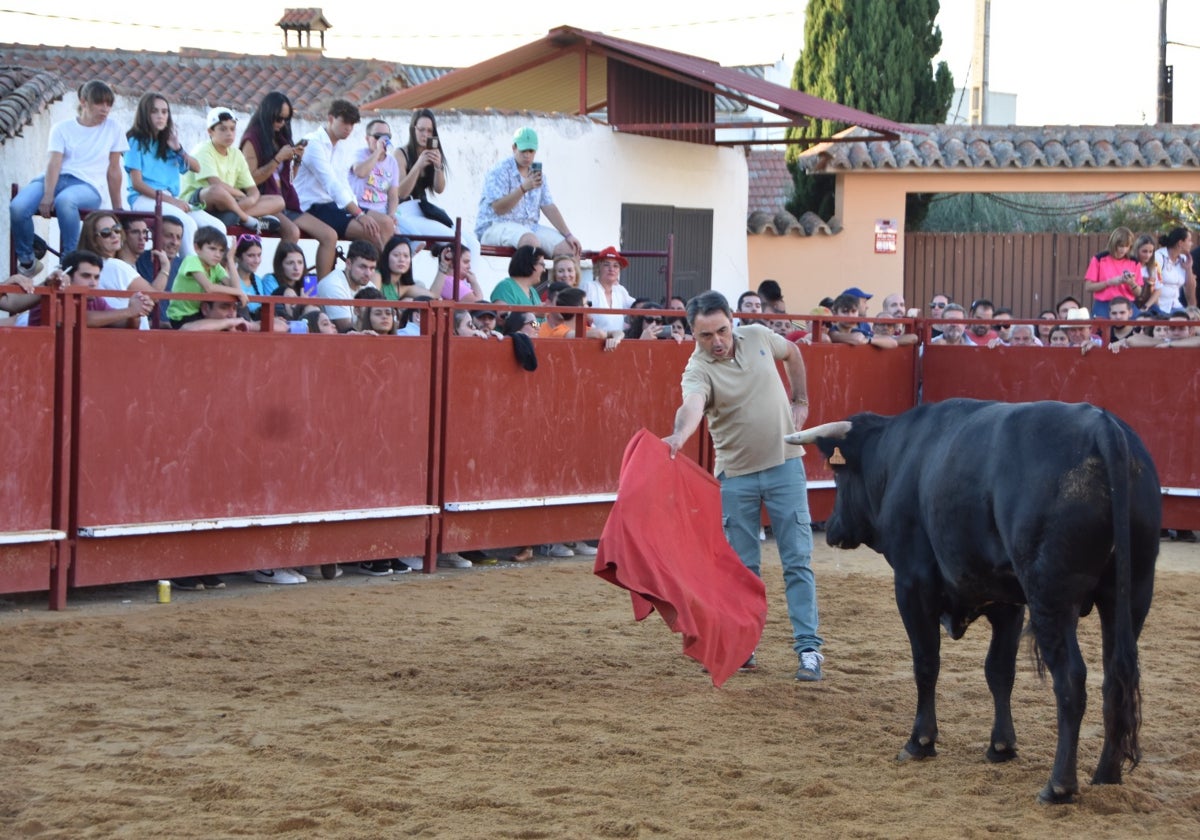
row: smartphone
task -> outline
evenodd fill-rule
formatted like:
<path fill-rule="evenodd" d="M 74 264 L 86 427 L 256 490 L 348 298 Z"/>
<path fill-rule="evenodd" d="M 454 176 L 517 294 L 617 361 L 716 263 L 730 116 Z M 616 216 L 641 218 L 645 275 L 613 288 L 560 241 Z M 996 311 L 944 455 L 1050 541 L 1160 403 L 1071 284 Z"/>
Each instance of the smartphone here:
<path fill-rule="evenodd" d="M 435 136 L 432 137 L 428 138 L 427 143 L 427 148 L 431 150 L 439 150 L 439 139 Z"/>
<path fill-rule="evenodd" d="M 305 296 L 315 297 L 317 295 L 318 287 L 318 277 L 314 274 L 308 274 L 304 279 L 302 290 Z"/>
<path fill-rule="evenodd" d="M 308 143 L 308 139 L 301 139 L 294 145 L 301 147 L 306 147 Z"/>
<path fill-rule="evenodd" d="M 541 173 L 542 169 L 542 162 L 536 161 L 530 164 L 531 173 Z"/>

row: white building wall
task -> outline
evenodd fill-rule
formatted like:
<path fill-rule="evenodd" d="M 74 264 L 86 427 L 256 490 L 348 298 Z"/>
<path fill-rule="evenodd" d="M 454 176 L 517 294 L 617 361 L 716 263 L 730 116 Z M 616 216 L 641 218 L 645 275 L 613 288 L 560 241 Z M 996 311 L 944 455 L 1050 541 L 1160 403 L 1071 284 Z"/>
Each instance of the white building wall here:
<path fill-rule="evenodd" d="M 714 215 L 713 268 L 712 287 L 734 297 L 749 286 L 745 229 L 748 184 L 745 157 L 740 149 L 715 147 L 622 134 L 583 117 L 447 113 L 438 115 L 438 127 L 448 165 L 448 190 L 434 200 L 452 216 L 462 216 L 465 230 L 473 230 L 484 178 L 491 167 L 511 152 L 511 137 L 518 128 L 531 124 L 539 134 L 539 156 L 558 207 L 586 250 L 620 245 L 621 204 L 628 203 L 711 209 Z M 74 117 L 75 101 L 73 94 L 38 117 L 23 136 L 4 143 L 0 167 L 5 182 L 24 184 L 44 170 L 49 131 L 54 122 Z M 206 138 L 204 119 L 206 108 L 172 105 L 172 112 L 182 141 L 189 150 Z M 475 271 L 486 293 L 507 275 L 507 258 L 475 259 Z M 350 138 L 338 146 L 338 155 L 347 162 L 365 143 L 365 120 Z M 120 125 L 131 126 L 137 100 L 119 96 L 111 115 Z M 407 141 L 409 112 L 385 114 L 398 145 Z M 432 258 L 421 256 L 413 269 L 418 281 L 431 282 L 436 267 Z M 319 123 L 295 119 L 292 130 L 296 139 L 317 128 Z M 9 253 L 9 225 L 0 223 L 0 244 Z M 269 271 L 273 240 L 265 241 L 264 271 Z M 39 233 L 45 237 L 52 222 L 38 221 Z M 305 244 L 310 260 L 315 257 L 315 246 Z M 236 112 L 242 127 L 250 115 Z M 8 190 L 4 190 L 3 209 L 8 211 Z M 57 243 L 56 229 L 48 240 Z"/>

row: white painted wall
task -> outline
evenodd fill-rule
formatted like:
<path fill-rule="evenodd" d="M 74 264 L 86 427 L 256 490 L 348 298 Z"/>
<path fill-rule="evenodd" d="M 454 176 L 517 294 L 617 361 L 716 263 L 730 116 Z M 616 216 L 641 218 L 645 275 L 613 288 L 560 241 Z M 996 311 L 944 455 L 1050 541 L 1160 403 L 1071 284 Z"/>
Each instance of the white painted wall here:
<path fill-rule="evenodd" d="M 531 124 L 539 134 L 539 157 L 560 210 L 586 249 L 598 250 L 608 245 L 620 246 L 621 203 L 672 205 L 676 207 L 712 209 L 714 216 L 713 275 L 711 286 L 735 298 L 749 284 L 745 226 L 748 180 L 745 157 L 740 149 L 715 147 L 621 134 L 583 117 L 449 113 L 438 114 L 438 126 L 449 168 L 447 191 L 435 200 L 453 216 L 462 216 L 466 230 L 473 230 L 483 181 L 489 169 L 511 152 L 511 137 L 518 128 Z M 0 164 L 3 183 L 25 183 L 44 170 L 48 135 L 53 122 L 74 117 L 75 99 L 73 94 L 38 117 L 23 137 L 5 142 Z M 172 112 L 184 145 L 190 149 L 207 137 L 203 123 L 206 109 L 172 105 Z M 507 258 L 475 259 L 476 273 L 486 293 L 507 275 Z M 120 125 L 131 126 L 137 100 L 119 96 L 111 115 Z M 397 143 L 406 142 L 410 112 L 385 113 Z M 365 120 L 351 138 L 338 146 L 338 155 L 348 161 L 365 143 Z M 413 268 L 418 280 L 431 281 L 435 268 L 432 258 L 421 257 Z M 292 132 L 297 138 L 317 128 L 316 123 L 295 119 Z M 9 225 L 0 223 L 0 247 L 9 252 Z M 273 249 L 267 241 L 263 266 L 269 266 Z M 51 222 L 40 220 L 38 230 L 44 236 Z M 7 212 L 9 192 L 5 188 L 1 207 Z M 250 115 L 238 112 L 241 126 Z M 316 247 L 306 247 L 311 261 Z M 57 230 L 49 241 L 57 242 Z"/>

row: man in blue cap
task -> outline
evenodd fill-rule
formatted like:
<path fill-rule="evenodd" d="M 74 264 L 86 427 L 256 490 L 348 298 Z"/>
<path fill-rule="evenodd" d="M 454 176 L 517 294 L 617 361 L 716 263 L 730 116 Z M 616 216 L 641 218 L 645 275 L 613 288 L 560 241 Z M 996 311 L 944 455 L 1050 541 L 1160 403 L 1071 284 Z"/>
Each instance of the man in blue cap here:
<path fill-rule="evenodd" d="M 534 163 L 538 147 L 538 137 L 531 127 L 523 127 L 514 134 L 512 148 L 513 154 L 491 169 L 485 179 L 475 230 L 476 235 L 483 245 L 517 247 L 529 245 L 548 255 L 569 255 L 579 258 L 581 251 L 580 242 L 572 233 L 555 204 L 540 164 Z M 554 227 L 539 224 L 542 213 Z"/>

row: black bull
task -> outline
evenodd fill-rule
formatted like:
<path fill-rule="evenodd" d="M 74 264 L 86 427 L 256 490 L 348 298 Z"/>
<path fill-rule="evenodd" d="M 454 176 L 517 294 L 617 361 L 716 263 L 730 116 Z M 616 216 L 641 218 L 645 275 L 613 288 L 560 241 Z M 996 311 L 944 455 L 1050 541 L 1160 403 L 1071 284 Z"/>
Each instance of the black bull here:
<path fill-rule="evenodd" d="M 936 756 L 936 685 L 940 664 L 940 623 L 955 640 L 982 614 L 993 631 L 984 671 L 994 702 L 994 721 L 986 758 L 999 763 L 1017 756 L 1010 702 L 1025 606 L 1042 661 L 1051 672 L 1057 704 L 1058 740 L 1052 773 L 1039 798 L 1048 802 L 1070 802 L 1078 792 L 1076 752 L 1086 697 L 1086 668 L 1077 641 L 1077 619 L 1097 607 L 1102 630 L 1104 743 L 1092 784 L 1121 783 L 1123 764 L 1139 762 L 1140 692 L 1137 640 L 1150 606 L 1161 519 L 1161 492 L 1155 468 L 1138 435 L 1113 415 L 1090 405 L 1049 402 L 1010 404 L 959 399 L 921 406 L 891 418 L 866 413 L 787 436 L 790 443 L 815 443 L 834 469 L 838 496 L 826 529 L 828 544 L 849 549 L 864 543 L 884 555 L 894 571 L 895 598 L 910 641 L 917 692 L 916 720 L 900 758 Z"/>

